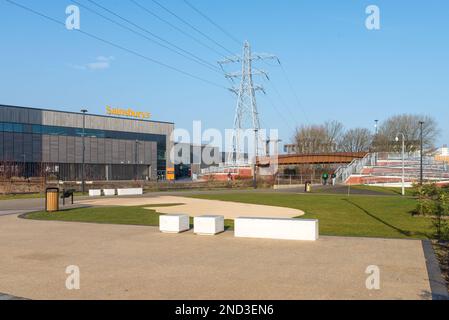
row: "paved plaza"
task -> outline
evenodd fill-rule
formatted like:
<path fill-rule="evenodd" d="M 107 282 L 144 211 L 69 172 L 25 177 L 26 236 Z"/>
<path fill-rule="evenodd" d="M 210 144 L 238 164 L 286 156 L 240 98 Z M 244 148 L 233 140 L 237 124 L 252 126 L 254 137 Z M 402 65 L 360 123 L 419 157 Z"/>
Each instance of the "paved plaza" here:
<path fill-rule="evenodd" d="M 226 232 L 214 237 L 200 237 L 190 232 L 173 235 L 159 233 L 158 228 L 152 227 L 24 220 L 15 215 L 0 216 L 0 293 L 31 299 L 431 299 L 432 295 L 422 242 L 413 240 L 395 240 L 364 238 L 325 237 L 315 242 L 304 242 L 233 238 L 233 232 Z M 66 268 L 69 264 L 79 266 L 81 274 L 81 290 L 66 290 Z M 380 267 L 380 290 L 368 290 L 365 283 L 368 276 L 365 271 L 370 264 Z"/>

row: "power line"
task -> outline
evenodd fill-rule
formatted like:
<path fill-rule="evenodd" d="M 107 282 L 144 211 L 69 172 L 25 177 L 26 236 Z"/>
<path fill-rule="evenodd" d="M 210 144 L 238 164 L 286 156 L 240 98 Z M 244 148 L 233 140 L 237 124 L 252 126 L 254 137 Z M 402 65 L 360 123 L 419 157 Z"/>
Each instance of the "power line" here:
<path fill-rule="evenodd" d="M 189 77 L 220 88 L 228 90 L 224 86 L 195 75 L 172 66 L 149 57 L 110 41 L 102 38 L 91 33 L 84 31 L 80 29 L 73 29 L 76 31 L 91 38 L 99 41 L 139 57 L 143 59 L 166 68 L 184 75 Z M 65 27 L 65 23 L 60 21 L 26 6 L 18 3 L 11 0 L 4 0 L 11 4 L 48 20 L 59 25 Z"/>
<path fill-rule="evenodd" d="M 185 58 L 201 65 L 212 70 L 212 71 L 222 74 L 217 67 L 209 63 L 201 61 L 202 59 L 193 55 L 192 54 L 193 58 L 174 49 L 161 43 L 160 42 L 149 37 L 139 32 L 138 32 L 131 28 L 108 17 L 102 14 L 97 11 L 82 4 L 75 0 L 72 0 L 72 2 L 96 15 L 97 15 L 110 22 L 141 37 L 145 38 L 145 39 L 171 51 Z"/>
<path fill-rule="evenodd" d="M 242 42 L 240 41 L 234 36 L 206 15 L 190 3 L 189 1 L 185 0 L 184 1 L 189 7 L 200 15 L 208 21 L 213 25 L 220 30 L 231 39 L 237 43 L 237 44 L 241 45 Z"/>
<path fill-rule="evenodd" d="M 274 102 L 269 96 L 270 95 L 263 95 L 269 102 L 272 106 L 273 108 L 280 117 L 286 126 L 293 132 L 295 132 L 295 129 L 292 127 L 291 126 L 285 117 L 283 113 L 279 110 Z"/>
<path fill-rule="evenodd" d="M 289 113 L 291 118 L 296 124 L 297 127 L 298 123 L 298 122 L 295 115 L 290 108 L 283 97 L 280 92 L 275 85 L 274 82 L 269 79 L 267 79 L 273 90 L 277 95 L 281 103 L 284 107 Z"/>
<path fill-rule="evenodd" d="M 174 44 L 155 34 L 147 29 L 140 26 L 126 18 L 125 18 L 109 9 L 103 6 L 92 0 L 86 0 L 88 1 L 96 6 L 113 15 L 139 29 L 147 33 L 161 41 L 193 57 L 204 64 L 206 64 L 215 69 L 216 68 L 218 73 L 219 72 L 220 72 L 218 68 L 214 65 L 208 62 L 188 51 Z"/>
<path fill-rule="evenodd" d="M 288 83 L 290 88 L 294 95 L 298 106 L 301 110 L 305 118 L 308 123 L 310 122 L 305 111 L 305 110 L 302 105 L 295 89 L 294 88 L 292 83 L 288 75 L 288 74 L 283 66 L 283 65 L 279 59 L 279 64 Z"/>
<path fill-rule="evenodd" d="M 182 29 L 178 27 L 169 21 L 161 17 L 160 16 L 141 4 L 134 0 L 128 0 L 132 3 L 150 15 L 154 17 L 168 25 L 179 32 L 193 40 L 204 47 L 212 51 L 218 55 L 222 57 L 222 53 L 195 37 L 190 34 Z"/>
<path fill-rule="evenodd" d="M 225 47 L 197 28 L 176 14 L 167 8 L 157 1 L 156 0 L 152 0 L 152 1 L 164 10 L 194 30 L 210 41 L 224 50 L 228 53 L 233 54 L 231 55 L 235 54 L 229 50 Z"/>

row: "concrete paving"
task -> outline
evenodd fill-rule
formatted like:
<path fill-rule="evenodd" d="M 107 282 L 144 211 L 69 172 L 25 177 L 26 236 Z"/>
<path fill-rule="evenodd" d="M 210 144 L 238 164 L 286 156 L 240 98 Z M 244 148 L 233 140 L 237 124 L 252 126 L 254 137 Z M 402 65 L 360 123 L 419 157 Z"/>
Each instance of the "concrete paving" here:
<path fill-rule="evenodd" d="M 170 204 L 182 204 L 180 205 L 163 207 L 150 207 L 158 212 L 166 214 L 187 214 L 191 216 L 208 215 L 222 215 L 227 219 L 234 219 L 238 217 L 270 217 L 291 218 L 304 215 L 304 212 L 296 209 L 270 206 L 222 201 L 198 199 L 172 196 L 153 196 L 153 197 L 123 198 L 98 198 L 89 200 L 79 201 L 79 204 L 94 206 L 136 206 L 147 205 Z"/>
<path fill-rule="evenodd" d="M 190 232 L 176 235 L 159 233 L 157 228 L 149 227 L 23 220 L 14 215 L 0 216 L 0 291 L 14 296 L 36 299 L 431 299 L 431 290 L 421 241 L 360 238 L 324 237 L 315 242 L 306 242 L 246 239 L 236 239 L 230 231 L 214 237 L 195 236 Z M 65 271 L 68 265 L 78 265 L 81 273 L 81 290 L 67 290 L 65 284 L 67 275 Z M 380 290 L 367 290 L 365 283 L 367 278 L 366 267 L 376 264 L 380 269 Z"/>

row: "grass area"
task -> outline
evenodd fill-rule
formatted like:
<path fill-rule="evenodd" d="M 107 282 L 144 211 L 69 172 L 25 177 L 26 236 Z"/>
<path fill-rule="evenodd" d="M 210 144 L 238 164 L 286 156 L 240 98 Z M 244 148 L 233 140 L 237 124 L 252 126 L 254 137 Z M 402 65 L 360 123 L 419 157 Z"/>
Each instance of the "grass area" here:
<path fill-rule="evenodd" d="M 402 188 L 400 187 L 391 187 L 371 186 L 361 185 L 357 185 L 355 186 L 351 186 L 352 189 L 364 190 L 373 191 L 386 194 L 397 195 L 402 195 Z M 408 196 L 413 196 L 415 191 L 411 188 L 406 188 L 405 191 L 405 195 Z"/>
<path fill-rule="evenodd" d="M 412 216 L 411 212 L 416 208 L 416 199 L 409 197 L 375 196 L 355 196 L 314 194 L 305 195 L 281 193 L 224 193 L 222 194 L 196 195 L 191 197 L 195 198 L 250 203 L 293 208 L 305 211 L 306 215 L 297 218 L 320 219 L 320 233 L 324 235 L 374 237 L 423 239 L 432 237 L 432 226 L 430 218 Z M 160 214 L 154 210 L 144 208 L 159 207 L 164 205 L 147 205 L 145 206 L 121 207 L 97 207 L 72 209 L 56 213 L 37 212 L 26 215 L 26 219 L 69 221 L 115 224 L 158 226 Z M 225 227 L 233 229 L 233 220 L 225 220 Z"/>
<path fill-rule="evenodd" d="M 13 200 L 28 199 L 32 199 L 45 198 L 45 194 L 43 193 L 29 193 L 27 194 L 10 194 L 0 195 L 0 201 L 3 200 Z M 76 192 L 75 191 L 74 196 L 82 196 L 83 194 L 80 192 Z M 85 193 L 84 195 L 89 195 L 86 193 Z"/>
<path fill-rule="evenodd" d="M 196 195 L 191 197 L 202 199 L 218 200 L 267 205 L 293 208 L 305 211 L 306 215 L 298 218 L 311 219 L 319 219 L 320 227 L 320 234 L 326 235 L 343 236 L 379 237 L 392 238 L 409 238 L 420 239 L 431 238 L 432 232 L 431 220 L 429 218 L 412 216 L 411 212 L 416 206 L 416 199 L 410 198 L 383 196 L 366 196 L 318 195 L 311 194 L 307 195 L 274 193 L 246 193 L 242 194 L 230 194 Z"/>
<path fill-rule="evenodd" d="M 178 204 L 162 204 L 158 205 L 151 205 L 124 207 L 98 207 L 78 208 L 66 210 L 55 213 L 50 213 L 43 211 L 31 213 L 24 216 L 24 218 L 28 219 L 52 221 L 81 222 L 107 224 L 135 225 L 150 226 L 159 226 L 159 218 L 160 214 L 154 210 L 145 208 L 171 206 L 180 205 Z M 234 224 L 232 220 L 225 220 L 225 229 L 233 228 Z M 193 217 L 190 222 L 193 227 Z"/>
<path fill-rule="evenodd" d="M 24 199 L 43 198 L 45 197 L 45 195 L 40 193 L 39 193 L 34 193 L 30 194 L 4 194 L 0 195 L 0 200 L 7 200 Z"/>

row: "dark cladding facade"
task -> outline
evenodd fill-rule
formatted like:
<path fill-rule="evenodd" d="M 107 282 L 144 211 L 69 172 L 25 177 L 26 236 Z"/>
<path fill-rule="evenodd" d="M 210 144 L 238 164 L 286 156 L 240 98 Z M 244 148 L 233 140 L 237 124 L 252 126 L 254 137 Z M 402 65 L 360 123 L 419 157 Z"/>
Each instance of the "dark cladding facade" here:
<path fill-rule="evenodd" d="M 21 107 L 0 105 L 0 175 L 4 177 L 50 177 L 64 181 L 78 181 L 82 180 L 83 154 L 83 114 Z M 139 120 L 86 114 L 84 119 L 85 171 L 86 180 L 98 181 L 107 180 L 154 180 L 158 177 L 165 177 L 166 167 L 173 167 L 168 162 L 167 157 L 172 146 L 170 139 L 171 134 L 174 129 L 174 123 Z"/>

